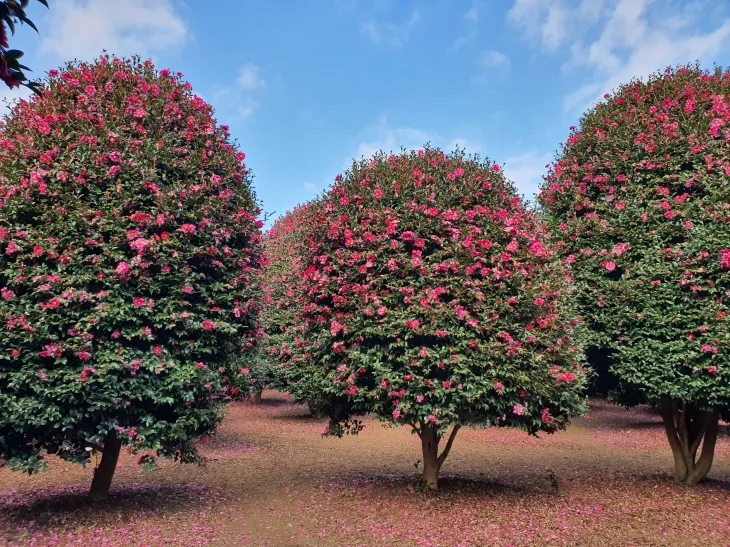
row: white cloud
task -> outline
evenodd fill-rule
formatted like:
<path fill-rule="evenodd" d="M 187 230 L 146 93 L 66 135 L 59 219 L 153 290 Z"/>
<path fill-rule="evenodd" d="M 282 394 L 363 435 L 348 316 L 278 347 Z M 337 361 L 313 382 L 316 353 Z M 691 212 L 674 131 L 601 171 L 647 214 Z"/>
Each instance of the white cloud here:
<path fill-rule="evenodd" d="M 519 193 L 523 195 L 527 200 L 532 200 L 538 191 L 541 184 L 543 175 L 547 172 L 546 165 L 552 161 L 552 154 L 541 154 L 531 151 L 522 154 L 513 156 L 506 158 L 503 166 L 506 177 L 514 182 Z"/>
<path fill-rule="evenodd" d="M 241 69 L 237 82 L 239 87 L 245 90 L 252 90 L 264 88 L 267 82 L 260 76 L 260 68 L 253 63 L 248 62 Z"/>
<path fill-rule="evenodd" d="M 396 47 L 404 45 L 409 40 L 410 34 L 413 29 L 419 21 L 419 12 L 415 8 L 410 17 L 407 21 L 401 23 L 383 22 L 379 22 L 373 19 L 362 25 L 362 30 L 364 34 L 372 40 L 375 44 L 380 45 Z"/>
<path fill-rule="evenodd" d="M 451 151 L 457 146 L 463 149 L 468 153 L 479 153 L 482 149 L 481 145 L 467 137 L 461 136 L 450 138 L 445 138 L 437 133 L 405 126 L 394 126 L 389 123 L 387 116 L 381 115 L 375 124 L 365 128 L 354 141 L 358 143 L 354 148 L 352 156 L 357 160 L 370 158 L 378 151 L 398 153 L 403 149 L 408 150 L 418 150 L 428 143 L 442 148 L 447 153 Z M 348 158 L 344 163 L 343 168 L 349 168 L 352 163 L 352 158 Z"/>
<path fill-rule="evenodd" d="M 713 61 L 715 56 L 730 49 L 730 19 L 719 15 L 719 10 L 708 14 L 708 9 L 722 10 L 722 4 L 712 5 L 700 0 L 688 2 L 669 0 L 555 0 L 549 4 L 543 0 L 516 0 L 507 18 L 522 28 L 526 35 L 534 40 L 539 39 L 542 48 L 553 51 L 563 48 L 571 54 L 564 66 L 566 70 L 583 69 L 590 78 L 564 98 L 565 108 L 571 110 L 581 110 L 587 108 L 604 94 L 635 78 L 643 78 L 668 66 L 689 63 L 699 60 Z"/>
<path fill-rule="evenodd" d="M 428 142 L 432 142 L 439 137 L 421 130 L 407 127 L 394 127 L 390 125 L 385 115 L 381 115 L 376 124 L 367 128 L 361 132 L 361 136 L 366 138 L 357 145 L 354 157 L 358 159 L 372 157 L 375 153 L 382 150 L 386 153 L 393 152 L 399 152 L 402 147 L 408 150 L 418 149 Z M 352 160 L 346 160 L 344 166 L 349 166 Z"/>
<path fill-rule="evenodd" d="M 444 150 L 447 152 L 452 151 L 457 147 L 464 150 L 469 154 L 474 153 L 482 153 L 482 148 L 481 144 L 474 142 L 467 138 L 463 137 L 458 137 L 453 139 L 445 146 Z"/>
<path fill-rule="evenodd" d="M 262 72 L 260 67 L 254 63 L 248 62 L 241 67 L 238 76 L 234 84 L 216 88 L 213 93 L 213 105 L 219 108 L 235 111 L 239 116 L 245 119 L 251 118 L 260 105 L 257 99 L 266 87 L 266 81 L 261 74 Z"/>
<path fill-rule="evenodd" d="M 509 58 L 504 54 L 498 51 L 494 50 L 490 50 L 483 53 L 481 59 L 483 65 L 488 67 L 509 66 Z"/>
<path fill-rule="evenodd" d="M 104 49 L 119 56 L 139 54 L 145 57 L 168 49 L 181 47 L 187 40 L 189 31 L 185 23 L 175 10 L 170 0 L 157 0 L 153 3 L 146 0 L 124 0 L 122 7 L 120 0 L 56 0 L 50 3 L 51 11 L 47 21 L 52 21 L 41 43 L 41 52 L 63 60 L 75 58 L 88 60 L 99 56 Z"/>
<path fill-rule="evenodd" d="M 450 52 L 455 52 L 467 45 L 474 40 L 475 40 L 478 35 L 479 9 L 476 1 L 469 10 L 465 13 L 464 18 L 467 22 L 467 32 L 457 37 L 453 42 L 449 49 Z"/>

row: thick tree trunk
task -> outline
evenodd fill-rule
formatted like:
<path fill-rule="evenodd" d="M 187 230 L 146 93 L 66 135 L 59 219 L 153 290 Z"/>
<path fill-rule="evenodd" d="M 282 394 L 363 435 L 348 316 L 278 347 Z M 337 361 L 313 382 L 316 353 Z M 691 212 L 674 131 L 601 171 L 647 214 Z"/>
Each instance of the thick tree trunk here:
<path fill-rule="evenodd" d="M 439 476 L 440 470 L 451 449 L 456 435 L 461 425 L 455 425 L 449 437 L 446 445 L 440 456 L 438 453 L 438 448 L 440 440 L 436 427 L 432 424 L 423 424 L 418 432 L 422 442 L 423 468 L 423 480 L 426 487 L 432 491 L 438 491 L 439 487 Z"/>
<path fill-rule="evenodd" d="M 439 438 L 433 425 L 429 424 L 421 427 L 420 433 L 422 445 L 423 463 L 423 478 L 425 486 L 432 491 L 438 491 L 438 478 L 440 469 L 440 465 L 438 457 L 438 450 Z"/>
<path fill-rule="evenodd" d="M 719 418 L 716 412 L 701 411 L 696 405 L 674 401 L 667 401 L 660 408 L 665 429 L 674 458 L 674 478 L 680 483 L 691 486 L 695 486 L 705 478 L 711 468 L 714 456 L 714 452 L 718 431 Z M 696 455 L 701 443 L 702 449 L 698 459 Z"/>
<path fill-rule="evenodd" d="M 257 405 L 261 404 L 262 400 L 262 392 L 260 391 L 255 391 L 252 396 L 252 400 L 255 405 Z"/>
<path fill-rule="evenodd" d="M 106 437 L 100 465 L 95 470 L 89 494 L 91 501 L 98 502 L 106 500 L 110 489 L 118 460 L 121 449 L 121 442 L 115 434 L 111 434 Z"/>

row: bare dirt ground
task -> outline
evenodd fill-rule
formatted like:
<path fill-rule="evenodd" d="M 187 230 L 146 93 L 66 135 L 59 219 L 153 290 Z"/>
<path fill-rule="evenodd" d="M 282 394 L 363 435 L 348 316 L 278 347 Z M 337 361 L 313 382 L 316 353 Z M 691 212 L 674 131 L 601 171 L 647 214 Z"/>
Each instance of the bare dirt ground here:
<path fill-rule="evenodd" d="M 238 404 L 232 407 L 221 431 L 201 450 L 211 461 L 203 467 L 164 463 L 152 472 L 142 471 L 131 454 L 122 456 L 109 502 L 92 506 L 84 499 L 93 471 L 50 459 L 50 471 L 30 477 L 0 469 L 0 544 L 46 546 L 268 545 L 273 546 L 519 546 L 526 545 L 649 546 L 730 546 L 730 439 L 725 428 L 718 443 L 711 478 L 695 489 L 674 485 L 670 478 L 671 456 L 659 419 L 644 408 L 628 412 L 595 400 L 590 418 L 577 420 L 568 431 L 537 439 L 513 430 L 462 430 L 444 467 L 441 493 L 436 495 L 420 491 L 414 475 L 421 445 L 406 428 L 386 429 L 371 421 L 359 436 L 341 439 L 320 437 L 326 421 L 310 419 L 304 407 L 290 404 L 284 395 L 266 391 L 262 405 Z"/>

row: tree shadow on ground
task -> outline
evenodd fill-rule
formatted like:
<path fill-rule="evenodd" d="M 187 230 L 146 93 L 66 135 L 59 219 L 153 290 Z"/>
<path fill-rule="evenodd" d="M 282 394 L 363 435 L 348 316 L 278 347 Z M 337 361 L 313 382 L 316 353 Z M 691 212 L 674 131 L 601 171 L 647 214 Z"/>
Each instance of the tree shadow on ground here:
<path fill-rule="evenodd" d="M 298 413 L 279 414 L 279 415 L 272 416 L 272 420 L 301 423 L 302 422 L 317 423 L 321 422 L 323 423 L 328 420 L 326 417 L 316 416 L 312 415 L 309 411 L 303 410 L 302 412 Z"/>
<path fill-rule="evenodd" d="M 128 522 L 143 515 L 146 519 L 151 515 L 166 515 L 198 510 L 204 505 L 215 505 L 225 502 L 220 494 L 211 488 L 199 485 L 187 484 L 168 485 L 164 484 L 120 484 L 112 487 L 107 501 L 94 503 L 88 499 L 88 485 L 66 485 L 29 491 L 7 491 L 0 494 L 0 526 L 18 531 L 29 530 L 51 533 L 62 531 L 70 526 L 75 528 L 96 526 L 105 521 Z"/>

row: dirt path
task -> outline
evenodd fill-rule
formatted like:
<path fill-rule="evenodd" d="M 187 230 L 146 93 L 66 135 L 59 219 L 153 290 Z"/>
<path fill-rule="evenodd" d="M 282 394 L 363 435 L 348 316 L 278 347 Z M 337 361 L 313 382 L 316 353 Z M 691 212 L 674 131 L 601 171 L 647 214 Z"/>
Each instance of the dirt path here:
<path fill-rule="evenodd" d="M 719 440 L 711 480 L 694 490 L 674 485 L 669 478 L 671 456 L 658 418 L 642 409 L 629 412 L 596 401 L 590 419 L 579 420 L 566 432 L 537 439 L 515 430 L 461 430 L 445 466 L 441 494 L 420 493 L 413 478 L 420 445 L 405 428 L 386 429 L 371 421 L 359 436 L 336 439 L 320 437 L 326 422 L 309 418 L 304 407 L 289 404 L 283 394 L 266 392 L 262 406 L 234 405 L 217 437 L 201 449 L 211 461 L 205 468 L 165 464 L 153 472 L 142 472 L 133 456 L 123 456 L 109 503 L 89 507 L 84 497 L 93 471 L 51 460 L 51 470 L 31 478 L 0 469 L 0 541 L 10 545 L 185 545 L 347 546 L 351 545 L 457 546 L 461 545 L 730 546 L 730 439 L 725 435 Z"/>

